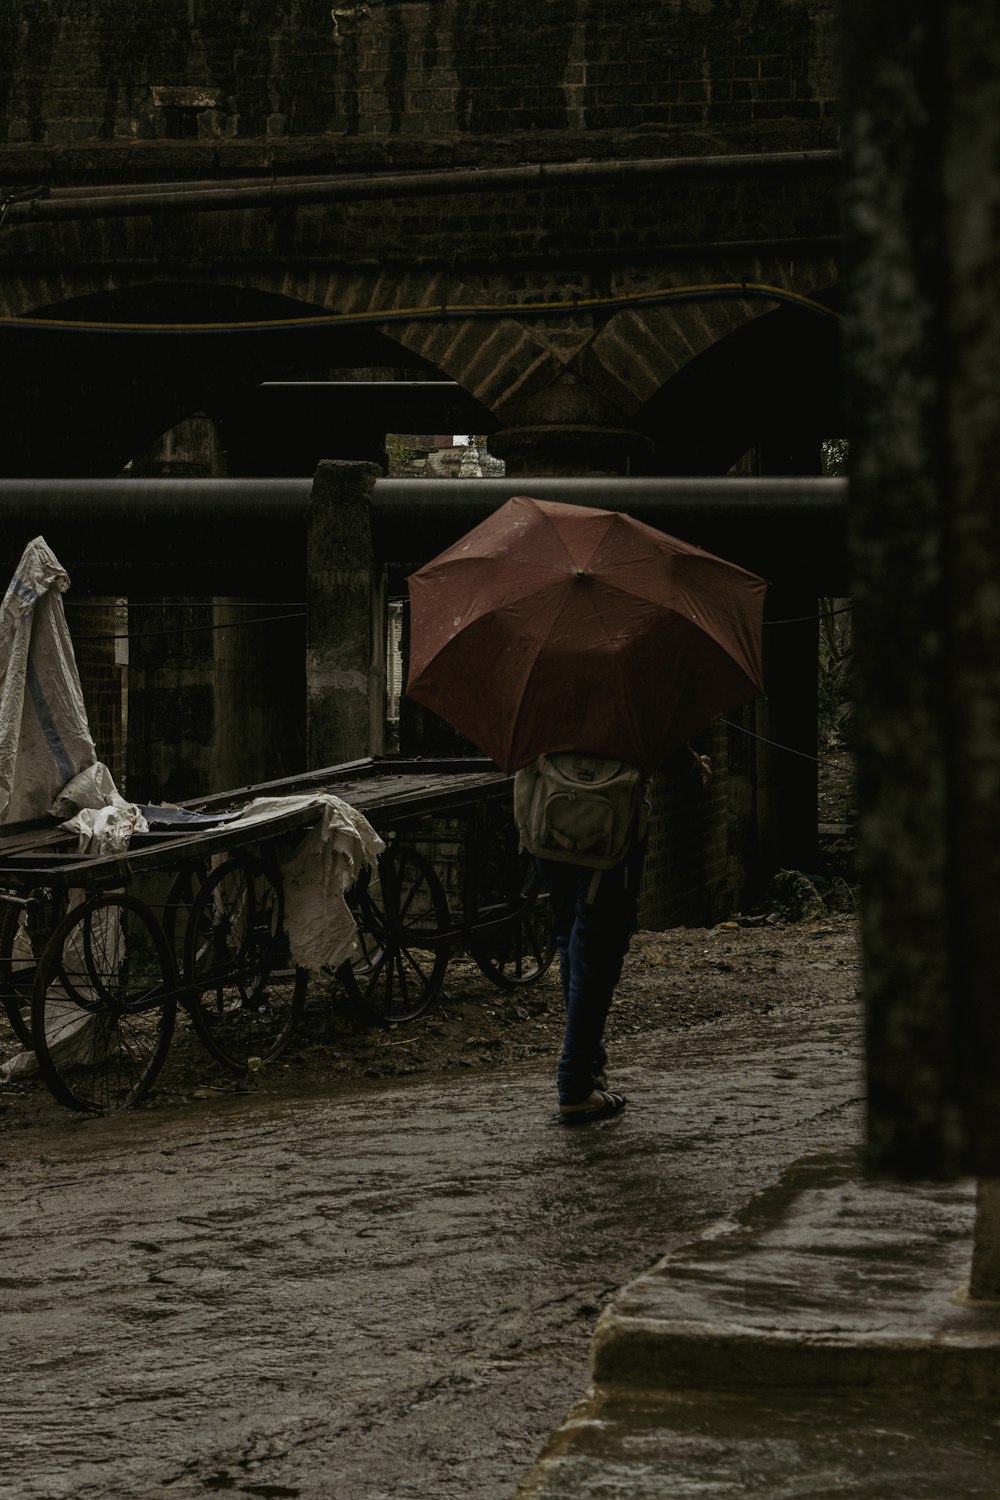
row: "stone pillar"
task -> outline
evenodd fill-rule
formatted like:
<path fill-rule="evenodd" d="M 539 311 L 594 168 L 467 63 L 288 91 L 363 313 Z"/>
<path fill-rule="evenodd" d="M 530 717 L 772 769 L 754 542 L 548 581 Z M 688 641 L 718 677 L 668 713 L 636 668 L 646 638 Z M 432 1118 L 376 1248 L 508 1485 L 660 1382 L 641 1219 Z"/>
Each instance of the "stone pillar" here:
<path fill-rule="evenodd" d="M 1000 1174 L 1000 1006 L 997 1002 L 997 913 L 1000 908 L 1000 421 L 1000 277 L 1000 13 L 976 0 L 950 0 L 919 14 L 901 0 L 845 0 L 846 322 L 853 526 L 856 720 L 871 1157 L 876 1168 L 901 1176 Z"/>
<path fill-rule="evenodd" d="M 317 769 L 383 752 L 385 727 L 385 572 L 374 555 L 371 520 L 371 492 L 380 471 L 375 464 L 327 460 L 319 463 L 312 486 L 307 525 L 307 590 L 308 632 L 306 656 L 306 739 L 308 768 Z"/>

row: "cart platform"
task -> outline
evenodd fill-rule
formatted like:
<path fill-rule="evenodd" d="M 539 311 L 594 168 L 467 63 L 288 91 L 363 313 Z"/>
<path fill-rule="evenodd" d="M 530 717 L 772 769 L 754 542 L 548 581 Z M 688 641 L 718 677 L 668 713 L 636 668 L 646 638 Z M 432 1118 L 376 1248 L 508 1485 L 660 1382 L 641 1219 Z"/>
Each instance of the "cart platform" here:
<path fill-rule="evenodd" d="M 134 834 L 125 852 L 80 855 L 75 834 L 50 818 L 0 827 L 0 999 L 17 1038 L 34 1053 L 53 1094 L 70 1107 L 93 1112 L 135 1104 L 147 1094 L 166 1055 L 179 1005 L 217 1060 L 239 1072 L 277 1056 L 293 1037 L 304 1008 L 308 974 L 294 963 L 285 933 L 281 859 L 318 818 L 316 795 L 329 793 L 362 813 L 386 844 L 375 871 L 363 871 L 346 897 L 357 929 L 358 954 L 335 972 L 339 987 L 383 1025 L 411 1021 L 425 1011 L 439 992 L 451 953 L 464 947 L 497 988 L 512 989 L 541 977 L 553 954 L 547 903 L 532 862 L 519 850 L 512 817 L 512 779 L 486 759 L 373 757 L 161 807 L 143 808 L 150 831 Z M 257 799 L 278 799 L 278 809 L 262 821 L 240 817 Z"/>

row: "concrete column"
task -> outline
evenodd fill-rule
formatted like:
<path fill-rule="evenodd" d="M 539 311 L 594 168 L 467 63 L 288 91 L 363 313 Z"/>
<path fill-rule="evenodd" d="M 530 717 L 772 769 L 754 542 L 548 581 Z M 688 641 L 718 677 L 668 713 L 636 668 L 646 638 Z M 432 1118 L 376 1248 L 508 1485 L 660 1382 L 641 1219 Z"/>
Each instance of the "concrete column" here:
<path fill-rule="evenodd" d="M 975 0 L 948 0 L 919 14 L 903 0 L 845 0 L 842 28 L 845 44 L 847 367 L 851 414 L 856 702 L 871 1157 L 879 1169 L 903 1176 L 1000 1173 L 1000 1007 L 997 1003 L 997 913 L 1000 908 L 1000 430 L 996 411 L 1000 364 L 1000 12 Z"/>
<path fill-rule="evenodd" d="M 374 464 L 325 459 L 319 464 L 313 481 L 307 525 L 307 569 L 306 730 L 307 764 L 311 770 L 383 752 L 385 727 L 385 587 L 383 570 L 374 555 L 371 520 L 371 492 L 381 470 Z"/>

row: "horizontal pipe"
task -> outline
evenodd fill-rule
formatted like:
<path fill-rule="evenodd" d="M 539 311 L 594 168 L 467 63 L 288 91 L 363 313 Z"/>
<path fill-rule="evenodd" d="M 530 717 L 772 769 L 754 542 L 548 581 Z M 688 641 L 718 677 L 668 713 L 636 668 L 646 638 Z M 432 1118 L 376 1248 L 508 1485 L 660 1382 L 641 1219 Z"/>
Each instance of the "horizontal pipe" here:
<path fill-rule="evenodd" d="M 529 493 L 536 498 L 625 510 L 652 525 L 651 517 L 665 509 L 692 514 L 753 512 L 785 517 L 808 510 L 842 513 L 847 501 L 847 480 L 814 476 L 790 477 L 569 477 L 543 478 L 380 480 L 375 485 L 373 501 L 376 525 L 396 526 L 405 516 L 415 514 L 439 524 L 457 512 L 478 513 L 481 518 L 514 495 Z"/>
<path fill-rule="evenodd" d="M 304 565 L 310 479 L 0 479 L 0 511 L 8 554 L 4 564 L 12 571 L 26 542 L 41 534 L 70 575 L 75 588 L 94 593 L 126 592 L 132 585 L 168 592 L 247 592 L 270 596 L 268 581 L 277 570 L 299 574 Z M 299 583 L 292 596 L 301 597 Z"/>
<path fill-rule="evenodd" d="M 807 167 L 829 168 L 839 163 L 839 151 L 745 153 L 728 155 L 618 159 L 607 161 L 542 162 L 490 168 L 459 168 L 435 171 L 236 179 L 223 183 L 199 182 L 118 185 L 98 190 L 56 189 L 43 196 L 9 203 L 6 214 L 8 224 L 60 222 L 76 219 L 122 217 L 156 213 L 197 213 L 292 204 L 331 203 L 445 194 L 461 194 L 589 183 L 615 182 L 642 177 L 736 172 L 742 174 Z"/>
<path fill-rule="evenodd" d="M 806 476 L 765 478 L 630 478 L 626 477 L 475 480 L 380 480 L 374 488 L 373 523 L 375 554 L 404 571 L 442 550 L 514 495 L 621 510 L 642 521 L 723 556 L 769 578 L 816 583 L 818 595 L 848 592 L 847 525 L 848 485 L 845 479 Z"/>
<path fill-rule="evenodd" d="M 99 519 L 103 525 L 130 525 L 148 521 L 187 521 L 209 513 L 224 521 L 276 517 L 288 508 L 305 510 L 312 484 L 312 478 L 213 479 L 173 478 L 46 478 L 0 478 L 0 504 L 6 525 L 15 517 L 26 520 L 35 512 L 68 521 Z"/>
<path fill-rule="evenodd" d="M 9 549 L 4 565 L 11 572 L 25 544 L 41 533 L 70 574 L 93 592 L 110 592 L 131 582 L 157 580 L 176 592 L 264 591 L 270 597 L 276 571 L 300 570 L 305 566 L 306 524 L 312 479 L 0 479 L 0 508 Z M 847 592 L 847 480 L 831 478 L 566 478 L 377 480 L 373 490 L 372 519 L 375 554 L 398 571 L 412 571 L 515 495 L 618 509 L 771 577 L 796 578 L 823 593 Z"/>

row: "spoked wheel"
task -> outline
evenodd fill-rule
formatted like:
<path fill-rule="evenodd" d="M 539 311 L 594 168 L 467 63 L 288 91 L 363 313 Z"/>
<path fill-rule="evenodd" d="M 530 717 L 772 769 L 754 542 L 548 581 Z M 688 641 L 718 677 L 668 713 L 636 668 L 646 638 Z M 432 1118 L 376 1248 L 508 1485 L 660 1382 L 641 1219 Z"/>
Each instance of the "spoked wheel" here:
<path fill-rule="evenodd" d="M 534 860 L 527 851 L 507 850 L 503 865 L 501 899 L 497 905 L 481 910 L 480 917 L 470 937 L 470 952 L 480 971 L 500 989 L 515 989 L 535 983 L 549 968 L 556 950 L 554 927 L 549 896 L 541 883 Z"/>
<path fill-rule="evenodd" d="M 209 874 L 209 864 L 207 859 L 201 858 L 183 867 L 171 883 L 162 914 L 162 925 L 179 972 L 183 972 L 187 926 L 194 899 Z"/>
<path fill-rule="evenodd" d="M 0 921 L 0 998 L 15 1036 L 24 1048 L 31 1049 L 31 1013 L 32 993 L 37 970 L 37 953 L 43 945 L 39 930 L 47 933 L 65 910 L 66 892 L 49 892 L 41 902 L 33 901 L 28 908 L 3 906 Z"/>
<path fill-rule="evenodd" d="M 266 1063 L 284 1050 L 303 1013 L 308 973 L 292 964 L 283 927 L 283 901 L 278 871 L 246 857 L 226 860 L 210 873 L 192 900 L 185 937 L 184 977 L 192 992 L 189 1003 L 194 1024 L 209 1051 L 220 1063 L 238 1072 L 246 1071 L 252 1057 Z"/>
<path fill-rule="evenodd" d="M 449 950 L 438 940 L 449 928 L 449 911 L 445 891 L 431 863 L 414 849 L 397 847 L 387 848 L 379 858 L 376 880 L 366 870 L 347 897 L 357 924 L 359 953 L 337 973 L 349 994 L 363 1005 L 378 1022 L 389 1024 L 408 1021 L 424 1013 L 439 993 L 449 959 Z"/>
<path fill-rule="evenodd" d="M 166 1057 L 172 1033 L 176 1006 L 175 968 L 162 930 L 146 906 L 126 893 L 104 893 L 91 898 L 72 909 L 54 929 L 40 956 L 33 987 L 31 1023 L 32 1043 L 42 1075 L 57 1101 L 79 1111 L 102 1112 L 124 1108 L 140 1101 L 148 1093 Z"/>

